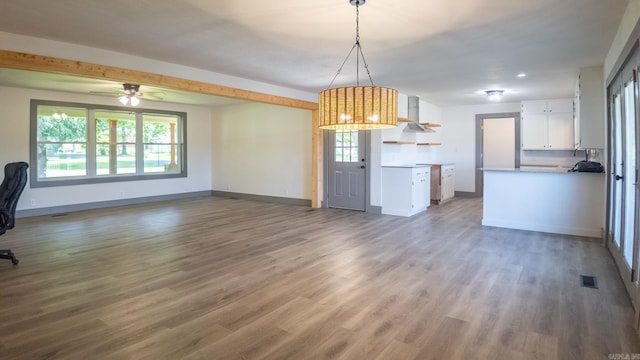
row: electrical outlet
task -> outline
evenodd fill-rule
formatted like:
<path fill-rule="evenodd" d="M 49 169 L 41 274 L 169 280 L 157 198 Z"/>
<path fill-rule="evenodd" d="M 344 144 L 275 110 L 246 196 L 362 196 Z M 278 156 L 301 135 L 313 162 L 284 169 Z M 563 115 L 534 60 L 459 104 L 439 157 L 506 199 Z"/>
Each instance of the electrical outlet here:
<path fill-rule="evenodd" d="M 227 184 L 227 190 L 231 190 L 231 185 L 229 184 Z"/>
<path fill-rule="evenodd" d="M 30 205 L 32 206 L 36 206 L 36 201 L 35 199 L 31 199 L 30 201 Z"/>

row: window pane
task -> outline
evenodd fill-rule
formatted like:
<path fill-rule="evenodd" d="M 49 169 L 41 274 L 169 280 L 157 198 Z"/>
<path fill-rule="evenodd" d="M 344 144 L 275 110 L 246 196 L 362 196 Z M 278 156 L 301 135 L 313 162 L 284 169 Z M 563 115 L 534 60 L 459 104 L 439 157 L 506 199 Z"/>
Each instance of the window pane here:
<path fill-rule="evenodd" d="M 351 132 L 349 131 L 348 131 L 343 134 L 343 145 L 344 147 L 348 147 L 351 146 L 352 142 Z"/>
<path fill-rule="evenodd" d="M 96 148 L 96 174 L 99 175 L 126 174 L 136 174 L 136 149 L 134 144 L 128 144 L 118 143 L 114 145 L 110 144 L 98 144 Z M 114 148 L 116 152 L 111 152 Z M 124 147 L 124 152 L 122 151 Z"/>
<path fill-rule="evenodd" d="M 38 152 L 37 156 L 38 166 L 38 178 L 54 178 L 69 177 L 86 176 L 86 147 L 84 144 L 68 143 L 58 143 L 54 144 L 38 143 Z"/>
<path fill-rule="evenodd" d="M 335 161 L 338 162 L 342 162 L 343 160 L 343 149 L 341 147 L 337 147 L 335 150 L 336 156 Z"/>
<path fill-rule="evenodd" d="M 110 131 L 109 120 L 105 118 L 100 119 L 96 117 L 95 121 L 96 127 L 96 142 L 101 143 L 108 143 L 110 140 Z"/>
<path fill-rule="evenodd" d="M 353 147 L 349 150 L 351 150 L 351 156 L 350 161 L 353 162 L 358 162 L 358 149 L 357 147 Z"/>
<path fill-rule="evenodd" d="M 156 114 L 143 114 L 143 132 L 144 154 L 144 173 L 172 172 L 179 172 L 180 168 L 182 148 L 179 139 L 178 117 L 174 115 Z"/>
<path fill-rule="evenodd" d="M 135 144 L 118 144 L 118 147 L 121 151 L 117 155 L 117 174 L 136 174 L 136 151 Z"/>
<path fill-rule="evenodd" d="M 358 132 L 356 131 L 350 131 L 348 135 L 349 137 L 348 145 L 351 146 L 358 146 Z"/>
<path fill-rule="evenodd" d="M 110 175 L 110 154 L 109 150 L 110 148 L 109 144 L 98 144 L 96 147 L 96 168 L 97 166 L 96 173 L 98 175 Z M 116 170 L 112 171 L 115 173 Z"/>
<path fill-rule="evenodd" d="M 87 135 L 86 109 L 82 109 L 65 107 L 57 107 L 41 105 L 37 107 L 37 142 L 65 142 L 69 143 L 74 142 L 86 143 Z"/>
<path fill-rule="evenodd" d="M 96 137 L 96 175 L 136 174 L 135 148 L 136 138 L 136 114 L 131 112 L 96 110 L 95 115 Z"/>
<path fill-rule="evenodd" d="M 86 176 L 87 113 L 85 109 L 61 106 L 37 105 L 37 112 L 37 159 L 37 171 L 39 179 Z"/>

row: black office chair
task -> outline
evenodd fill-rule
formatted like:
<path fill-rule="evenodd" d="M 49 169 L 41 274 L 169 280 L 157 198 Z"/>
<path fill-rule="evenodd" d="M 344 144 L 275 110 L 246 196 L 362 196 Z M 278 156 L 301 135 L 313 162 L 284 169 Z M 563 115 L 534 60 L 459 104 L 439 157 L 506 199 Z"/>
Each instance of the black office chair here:
<path fill-rule="evenodd" d="M 20 196 L 27 182 L 27 169 L 29 165 L 25 162 L 16 162 L 6 164 L 4 170 L 4 178 L 0 186 L 0 236 L 8 230 L 13 228 L 15 224 L 15 213 L 17 204 Z M 19 261 L 11 250 L 0 250 L 0 259 L 10 259 L 14 265 L 18 265 Z"/>

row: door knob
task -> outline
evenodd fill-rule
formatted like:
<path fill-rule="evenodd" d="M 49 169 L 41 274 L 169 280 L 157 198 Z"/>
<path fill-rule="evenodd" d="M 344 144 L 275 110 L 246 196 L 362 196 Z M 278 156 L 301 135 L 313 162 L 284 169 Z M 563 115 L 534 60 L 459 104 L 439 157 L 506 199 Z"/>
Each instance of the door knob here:
<path fill-rule="evenodd" d="M 619 175 L 615 175 L 615 180 L 623 180 L 624 178 L 624 177 Z"/>

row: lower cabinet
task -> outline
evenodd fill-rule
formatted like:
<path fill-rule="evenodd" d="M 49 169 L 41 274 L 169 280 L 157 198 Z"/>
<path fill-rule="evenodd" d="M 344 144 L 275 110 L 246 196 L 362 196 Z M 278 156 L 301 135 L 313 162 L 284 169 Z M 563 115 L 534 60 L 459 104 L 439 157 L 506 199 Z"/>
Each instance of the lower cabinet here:
<path fill-rule="evenodd" d="M 455 165 L 451 164 L 436 164 L 431 166 L 431 204 L 438 204 L 442 202 L 453 198 L 455 194 Z"/>
<path fill-rule="evenodd" d="M 405 167 L 395 166 L 382 166 L 382 214 L 402 216 L 410 216 L 426 210 L 429 205 L 430 193 L 430 166 Z"/>

